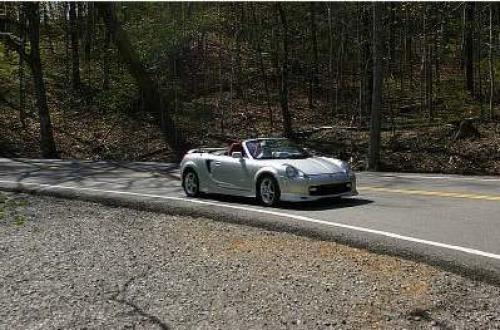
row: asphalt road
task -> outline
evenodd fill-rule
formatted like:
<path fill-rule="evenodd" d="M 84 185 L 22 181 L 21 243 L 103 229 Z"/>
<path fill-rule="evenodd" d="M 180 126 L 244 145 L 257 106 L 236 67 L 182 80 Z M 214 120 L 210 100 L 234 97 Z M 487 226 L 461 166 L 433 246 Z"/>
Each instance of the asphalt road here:
<path fill-rule="evenodd" d="M 145 208 L 160 209 L 170 212 L 185 212 L 221 217 L 225 220 L 294 231 L 329 238 L 375 250 L 421 259 L 431 263 L 457 269 L 470 275 L 489 278 L 500 284 L 500 178 L 365 172 L 358 174 L 359 197 L 337 201 L 328 200 L 314 203 L 297 203 L 287 204 L 272 209 L 260 207 L 251 199 L 232 198 L 213 196 L 197 199 L 185 199 L 178 177 L 178 170 L 175 164 L 147 163 L 119 163 L 107 162 L 7 159 L 0 159 L 0 189 L 24 191 L 110 202 L 120 200 L 119 205 L 133 204 Z"/>

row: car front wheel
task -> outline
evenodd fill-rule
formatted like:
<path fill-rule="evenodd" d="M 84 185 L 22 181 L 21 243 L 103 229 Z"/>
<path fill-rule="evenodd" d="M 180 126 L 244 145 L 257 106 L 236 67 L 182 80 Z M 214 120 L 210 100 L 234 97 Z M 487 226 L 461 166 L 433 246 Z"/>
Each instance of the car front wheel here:
<path fill-rule="evenodd" d="M 261 204 L 265 206 L 272 206 L 276 205 L 279 201 L 280 197 L 280 191 L 278 183 L 272 176 L 267 175 L 260 179 L 257 188 L 257 197 Z"/>
<path fill-rule="evenodd" d="M 193 170 L 187 170 L 183 177 L 183 180 L 182 185 L 187 196 L 190 197 L 197 197 L 199 194 L 199 180 L 197 175 L 195 171 Z"/>

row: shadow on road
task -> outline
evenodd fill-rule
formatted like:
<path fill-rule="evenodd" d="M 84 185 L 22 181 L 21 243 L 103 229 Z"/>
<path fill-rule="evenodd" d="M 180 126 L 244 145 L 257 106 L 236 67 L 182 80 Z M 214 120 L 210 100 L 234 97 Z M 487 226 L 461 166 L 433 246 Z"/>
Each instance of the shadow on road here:
<path fill-rule="evenodd" d="M 162 163 L 149 163 L 133 162 L 133 163 L 109 161 L 73 160 L 50 160 L 42 159 L 32 160 L 13 158 L 5 158 L 6 162 L 0 162 L 0 173 L 8 173 L 10 178 L 18 182 L 29 179 L 45 178 L 48 184 L 59 185 L 71 182 L 81 182 L 88 179 L 95 180 L 96 184 L 113 182 L 118 178 L 123 181 L 120 183 L 126 188 L 131 188 L 134 184 L 148 175 L 152 178 L 164 178 L 169 180 L 178 181 L 178 177 L 176 173 L 178 169 L 178 164 Z M 144 176 L 136 175 L 136 174 L 144 173 Z"/>
<path fill-rule="evenodd" d="M 315 211 L 336 209 L 353 207 L 365 205 L 373 203 L 373 201 L 368 199 L 360 198 L 328 198 L 320 200 L 311 202 L 286 203 L 282 203 L 279 207 L 284 209 L 303 210 L 308 210 Z"/>
<path fill-rule="evenodd" d="M 282 202 L 278 205 L 268 209 L 271 210 L 305 210 L 312 211 L 331 210 L 366 205 L 374 202 L 371 200 L 360 198 L 326 198 L 316 201 L 294 202 Z M 226 203 L 235 204 L 243 204 L 257 206 L 261 206 L 255 198 L 242 197 L 222 195 L 212 194 L 204 194 L 201 198 L 209 200 L 213 200 Z"/>

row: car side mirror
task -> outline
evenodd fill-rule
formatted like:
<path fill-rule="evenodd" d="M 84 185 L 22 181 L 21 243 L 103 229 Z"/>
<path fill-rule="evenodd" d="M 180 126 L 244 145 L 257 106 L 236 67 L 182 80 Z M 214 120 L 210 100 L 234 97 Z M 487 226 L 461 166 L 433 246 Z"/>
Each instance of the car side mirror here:
<path fill-rule="evenodd" d="M 233 152 L 232 154 L 232 158 L 243 158 L 242 152 Z"/>

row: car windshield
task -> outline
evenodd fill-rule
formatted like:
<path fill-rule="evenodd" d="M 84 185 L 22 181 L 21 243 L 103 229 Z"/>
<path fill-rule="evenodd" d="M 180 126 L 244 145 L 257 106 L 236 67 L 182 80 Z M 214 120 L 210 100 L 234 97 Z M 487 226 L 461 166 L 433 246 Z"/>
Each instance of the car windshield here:
<path fill-rule="evenodd" d="M 307 151 L 297 145 L 291 141 L 287 139 L 260 139 L 256 140 L 252 140 L 246 142 L 247 149 L 254 159 L 292 159 L 306 158 L 310 157 Z"/>

